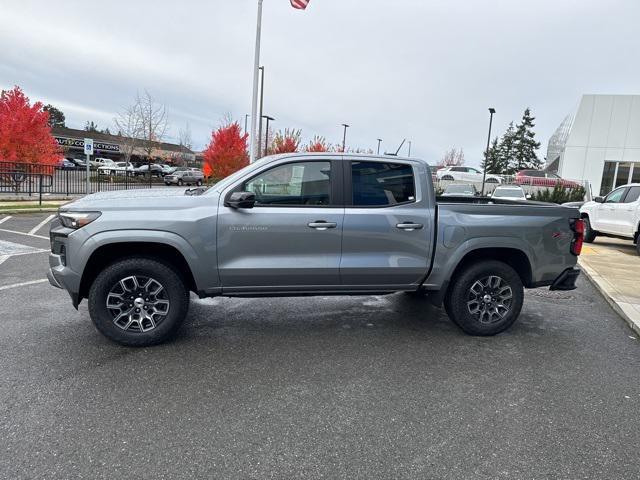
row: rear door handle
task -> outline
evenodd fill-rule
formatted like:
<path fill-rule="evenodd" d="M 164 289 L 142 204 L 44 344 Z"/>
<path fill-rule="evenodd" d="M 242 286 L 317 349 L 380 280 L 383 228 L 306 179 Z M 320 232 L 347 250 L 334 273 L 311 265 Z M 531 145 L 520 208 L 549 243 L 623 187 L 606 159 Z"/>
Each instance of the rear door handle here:
<path fill-rule="evenodd" d="M 331 228 L 336 228 L 337 224 L 337 223 L 333 222 L 319 221 L 314 221 L 316 222 L 312 222 L 308 223 L 308 227 L 313 228 L 317 230 L 323 231 L 328 229 Z"/>
<path fill-rule="evenodd" d="M 423 228 L 423 225 L 421 224 L 409 222 L 402 222 L 404 223 L 399 223 L 395 226 L 399 229 L 401 229 L 407 231 L 411 231 L 418 230 Z"/>

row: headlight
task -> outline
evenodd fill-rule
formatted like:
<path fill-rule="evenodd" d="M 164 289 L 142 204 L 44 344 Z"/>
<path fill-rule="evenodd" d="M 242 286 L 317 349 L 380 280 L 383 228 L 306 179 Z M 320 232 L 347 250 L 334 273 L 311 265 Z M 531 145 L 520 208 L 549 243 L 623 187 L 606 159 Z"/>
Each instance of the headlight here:
<path fill-rule="evenodd" d="M 85 226 L 90 223 L 97 219 L 101 214 L 101 212 L 77 212 L 61 211 L 58 216 L 63 226 L 74 229 L 78 229 Z"/>

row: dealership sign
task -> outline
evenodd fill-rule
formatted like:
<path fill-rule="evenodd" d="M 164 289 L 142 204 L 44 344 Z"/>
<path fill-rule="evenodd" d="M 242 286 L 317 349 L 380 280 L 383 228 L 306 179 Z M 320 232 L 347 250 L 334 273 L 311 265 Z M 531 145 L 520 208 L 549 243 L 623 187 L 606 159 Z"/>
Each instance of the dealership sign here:
<path fill-rule="evenodd" d="M 82 149 L 84 150 L 85 144 L 84 139 L 79 139 L 63 137 L 54 137 L 59 146 L 64 147 L 68 147 Z M 93 151 L 100 151 L 120 153 L 120 145 L 116 144 L 93 141 Z"/>

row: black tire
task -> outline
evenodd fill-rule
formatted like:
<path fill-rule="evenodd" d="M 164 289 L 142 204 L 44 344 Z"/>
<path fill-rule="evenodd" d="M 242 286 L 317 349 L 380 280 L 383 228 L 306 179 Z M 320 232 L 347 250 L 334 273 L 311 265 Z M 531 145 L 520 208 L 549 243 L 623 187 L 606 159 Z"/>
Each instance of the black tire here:
<path fill-rule="evenodd" d="M 196 184 L 199 188 L 200 185 L 201 187 L 203 183 L 202 180 L 198 179 L 200 180 L 197 180 Z"/>
<path fill-rule="evenodd" d="M 165 182 L 166 187 L 167 186 L 170 186 L 171 184 L 167 182 Z"/>
<path fill-rule="evenodd" d="M 508 265 L 500 261 L 488 260 L 474 263 L 466 267 L 456 275 L 445 298 L 445 309 L 452 321 L 466 333 L 470 335 L 483 336 L 490 336 L 502 332 L 511 326 L 520 314 L 524 297 L 524 290 L 522 282 L 516 271 Z M 505 297 L 510 294 L 510 298 L 499 299 L 500 293 Z M 498 286 L 495 281 L 496 276 L 501 281 Z M 477 304 L 478 312 L 472 313 Z M 489 297 L 486 304 L 483 299 Z"/>
<path fill-rule="evenodd" d="M 184 183 L 182 179 L 180 179 L 177 181 L 177 185 L 179 186 L 183 186 Z"/>
<path fill-rule="evenodd" d="M 491 177 L 486 179 L 486 183 L 496 184 L 500 183 L 498 179 Z"/>
<path fill-rule="evenodd" d="M 125 346 L 141 347 L 154 345 L 170 339 L 178 330 L 187 314 L 189 305 L 189 291 L 180 275 L 172 266 L 152 258 L 142 257 L 130 257 L 113 263 L 97 275 L 90 289 L 88 299 L 89 314 L 97 329 L 110 340 Z M 108 295 L 118 295 L 113 293 L 122 280 L 133 277 L 154 279 L 162 288 L 161 293 L 152 295 L 162 295 L 164 302 L 168 302 L 166 308 L 168 312 L 164 316 L 159 313 L 154 313 L 150 316 L 158 315 L 153 322 L 147 323 L 145 332 L 143 320 L 131 322 L 131 315 L 124 315 L 122 322 L 129 320 L 127 330 L 115 323 L 117 316 L 115 310 L 107 307 Z M 124 293 L 119 295 L 127 295 L 129 292 L 122 289 Z M 157 296 L 152 299 L 158 301 Z M 118 311 L 123 310 L 115 306 Z M 148 295 L 144 293 L 139 296 Z"/>
<path fill-rule="evenodd" d="M 597 236 L 598 232 L 592 229 L 590 222 L 589 217 L 585 217 L 583 218 L 584 224 L 584 242 L 589 243 L 593 243 L 595 239 Z"/>
<path fill-rule="evenodd" d="M 454 180 L 453 176 L 449 175 L 445 175 L 440 179 L 443 180 L 448 181 L 452 181 Z"/>

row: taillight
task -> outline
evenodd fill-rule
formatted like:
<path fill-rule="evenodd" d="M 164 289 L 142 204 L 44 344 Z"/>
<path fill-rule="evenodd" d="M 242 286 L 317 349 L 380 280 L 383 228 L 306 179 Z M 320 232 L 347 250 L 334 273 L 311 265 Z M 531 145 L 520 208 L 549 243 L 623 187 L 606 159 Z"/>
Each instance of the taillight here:
<path fill-rule="evenodd" d="M 585 227 L 584 220 L 580 219 L 576 219 L 572 221 L 571 227 L 574 233 L 573 239 L 571 243 L 571 247 L 570 249 L 571 253 L 577 256 L 581 254 L 581 252 L 584 240 L 584 235 Z"/>

